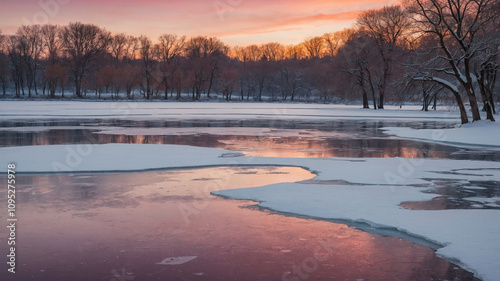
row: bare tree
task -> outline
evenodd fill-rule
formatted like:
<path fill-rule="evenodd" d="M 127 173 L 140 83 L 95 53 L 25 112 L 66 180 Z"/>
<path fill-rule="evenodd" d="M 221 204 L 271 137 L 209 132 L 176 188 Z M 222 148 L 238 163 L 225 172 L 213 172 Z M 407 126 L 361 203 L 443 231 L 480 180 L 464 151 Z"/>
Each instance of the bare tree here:
<path fill-rule="evenodd" d="M 231 62 L 226 62 L 224 66 L 222 68 L 219 78 L 219 83 L 223 96 L 226 101 L 231 101 L 232 95 L 235 90 L 237 90 L 238 84 L 239 86 L 238 80 L 239 72 L 235 65 Z"/>
<path fill-rule="evenodd" d="M 257 97 L 258 101 L 262 101 L 263 99 L 264 90 L 268 84 L 271 77 L 273 73 L 275 73 L 276 64 L 273 61 L 261 60 L 260 61 L 252 62 L 251 67 L 251 73 L 252 79 L 255 83 L 257 88 Z"/>
<path fill-rule="evenodd" d="M 122 67 L 121 72 L 121 86 L 125 89 L 126 93 L 128 99 L 132 99 L 133 97 L 132 93 L 133 89 L 139 86 L 141 81 L 141 72 L 139 67 L 138 66 L 134 66 L 128 63 L 126 65 Z"/>
<path fill-rule="evenodd" d="M 21 48 L 18 37 L 14 35 L 8 36 L 7 45 L 7 50 L 10 62 L 10 67 L 12 71 L 12 78 L 14 82 L 15 89 L 15 93 L 16 97 L 20 97 L 21 91 L 24 96 L 24 76 L 23 61 L 22 57 Z"/>
<path fill-rule="evenodd" d="M 288 96 L 290 96 L 292 102 L 295 100 L 300 90 L 304 88 L 304 74 L 297 60 L 289 60 L 282 63 L 282 67 L 280 73 L 280 77 L 282 97 L 283 100 L 287 100 Z"/>
<path fill-rule="evenodd" d="M 137 54 L 139 47 L 139 39 L 136 37 L 129 35 L 127 35 L 126 46 L 125 44 L 124 50 L 124 54 L 125 54 L 123 58 L 125 60 L 133 60 L 137 59 L 138 54 Z"/>
<path fill-rule="evenodd" d="M 473 122 L 481 119 L 478 106 L 475 83 L 479 82 L 483 92 L 486 80 L 491 81 L 491 77 L 487 78 L 481 74 L 481 69 L 487 70 L 491 56 L 485 55 L 482 63 L 477 60 L 486 52 L 498 53 L 498 44 L 496 49 L 491 47 L 496 44 L 491 42 L 487 27 L 498 14 L 490 12 L 498 0 L 412 0 L 407 3 L 408 9 L 413 13 L 416 22 L 423 33 L 429 33 L 437 38 L 439 53 L 431 60 L 437 60 L 434 64 L 438 66 L 432 70 L 442 73 L 446 78 L 435 77 L 431 75 L 424 76 L 420 79 L 427 79 L 441 84 L 451 90 L 457 98 L 457 102 L 461 103 L 460 90 L 454 85 L 457 81 L 468 97 L 472 113 Z M 492 108 L 487 95 L 483 100 L 485 104 L 485 108 L 489 119 L 493 121 Z M 478 63 L 479 71 L 474 73 L 474 62 Z M 468 123 L 467 117 L 462 113 L 462 123 Z M 438 61 L 444 61 L 447 66 L 442 66 Z M 498 26 L 492 28 L 498 31 Z M 493 38 L 498 40 L 498 36 L 493 36 Z"/>
<path fill-rule="evenodd" d="M 75 83 L 75 90 L 76 96 L 81 98 L 81 85 L 82 79 L 88 72 L 92 68 L 92 64 L 99 54 L 106 51 L 110 43 L 111 39 L 111 34 L 95 25 L 76 22 L 64 27 L 62 31 L 63 45 L 64 50 L 69 59 L 69 61 L 71 68 L 71 73 Z"/>
<path fill-rule="evenodd" d="M 323 51 L 324 47 L 324 41 L 323 37 L 312 37 L 307 39 L 302 43 L 307 54 L 309 59 L 319 58 Z"/>
<path fill-rule="evenodd" d="M 164 34 L 159 37 L 158 42 L 154 47 L 154 51 L 156 56 L 161 63 L 160 67 L 162 71 L 162 81 L 164 85 L 165 89 L 165 100 L 168 96 L 169 82 L 172 78 L 172 75 L 175 70 L 172 66 L 173 66 L 173 62 L 177 57 L 181 55 L 184 50 L 186 41 L 186 37 L 184 36 L 179 37 L 179 36 L 171 34 Z"/>
<path fill-rule="evenodd" d="M 377 85 L 379 96 L 379 103 L 378 108 L 384 109 L 384 100 L 392 70 L 395 53 L 394 52 L 397 47 L 406 45 L 406 36 L 411 27 L 411 22 L 405 10 L 401 6 L 395 5 L 393 6 L 386 6 L 377 10 L 370 10 L 363 13 L 357 18 L 357 24 L 361 30 L 365 32 L 374 40 L 375 44 L 383 63 L 383 69 L 380 81 Z"/>
<path fill-rule="evenodd" d="M 18 42 L 18 47 L 21 53 L 21 56 L 25 71 L 26 76 L 26 80 L 28 88 L 28 96 L 31 97 L 31 91 L 34 86 L 35 95 L 38 95 L 37 88 L 37 71 L 40 66 L 40 58 L 42 51 L 42 46 L 41 29 L 40 25 L 33 25 L 29 26 L 22 26 L 18 29 L 16 33 Z"/>
<path fill-rule="evenodd" d="M 306 58 L 306 54 L 304 49 L 300 44 L 298 45 L 290 45 L 286 46 L 285 54 L 285 58 L 291 59 L 294 60 L 301 60 Z"/>
<path fill-rule="evenodd" d="M 148 100 L 150 97 L 152 92 L 151 87 L 153 71 L 154 64 L 153 49 L 153 44 L 151 40 L 147 36 L 141 35 L 138 40 L 139 40 L 139 54 L 143 65 L 142 66 L 141 74 L 143 78 L 144 95 Z"/>
<path fill-rule="evenodd" d="M 41 28 L 41 33 L 43 45 L 45 49 L 46 57 L 48 60 L 50 65 L 57 63 L 60 55 L 62 42 L 62 37 L 61 39 L 60 34 L 61 28 L 57 25 L 43 25 Z"/>
<path fill-rule="evenodd" d="M 230 48 L 217 38 L 213 37 L 207 37 L 199 36 L 190 39 L 186 45 L 186 51 L 187 55 L 192 61 L 194 84 L 194 92 L 196 92 L 196 99 L 200 99 L 202 89 L 204 82 L 208 82 L 207 91 L 207 98 L 209 98 L 218 74 L 219 74 L 221 61 L 222 60 L 226 59 Z"/>
<path fill-rule="evenodd" d="M 485 48 L 481 51 L 477 53 L 477 57 L 474 61 L 474 73 L 477 78 L 478 85 L 484 105 L 483 110 L 486 111 L 487 119 L 494 121 L 493 114 L 496 114 L 495 105 L 493 97 L 497 80 L 497 74 L 500 67 L 500 1 L 496 0 L 488 9 L 485 9 L 486 15 L 483 15 L 487 18 L 491 18 L 492 21 L 483 26 L 481 34 L 480 33 L 477 40 L 484 42 Z"/>
<path fill-rule="evenodd" d="M 346 42 L 340 49 L 338 55 L 339 67 L 341 71 L 348 73 L 355 79 L 355 83 L 361 90 L 362 94 L 363 108 L 369 108 L 368 97 L 368 93 L 371 93 L 373 103 L 373 107 L 376 111 L 377 107 L 376 95 L 378 90 L 376 76 L 381 76 L 378 74 L 382 73 L 380 56 L 377 55 L 378 51 L 372 47 L 374 44 L 373 39 L 364 32 L 359 30 L 346 30 L 343 34 L 344 39 Z M 346 87 L 345 83 L 341 83 L 345 87 Z"/>
<path fill-rule="evenodd" d="M 261 59 L 262 59 L 263 55 L 262 51 L 260 47 L 256 45 L 251 45 L 245 48 L 248 56 L 249 61 L 257 61 Z"/>
<path fill-rule="evenodd" d="M 273 43 L 269 43 L 265 44 L 260 47 L 261 48 L 262 58 L 268 61 L 279 61 L 284 59 L 285 57 L 285 48 L 282 44 L 274 42 Z"/>
<path fill-rule="evenodd" d="M 162 34 L 158 39 L 158 44 L 155 45 L 155 50 L 160 60 L 170 63 L 178 56 L 181 55 L 184 50 L 186 41 L 186 36 L 179 36 L 172 34 Z"/>
<path fill-rule="evenodd" d="M 59 64 L 57 63 L 49 66 L 45 69 L 44 74 L 44 79 L 48 82 L 49 86 L 49 89 L 50 97 L 54 98 L 56 93 L 57 86 L 60 85 L 63 97 L 64 95 L 64 84 L 66 80 L 67 76 L 67 72 L 65 68 Z"/>
<path fill-rule="evenodd" d="M 111 53 L 116 61 L 122 60 L 127 54 L 127 47 L 128 39 L 126 34 L 122 33 L 112 36 L 112 37 L 110 41 L 110 49 Z"/>
<path fill-rule="evenodd" d="M 109 93 L 111 89 L 112 86 L 114 86 L 115 79 L 117 71 L 117 70 L 114 66 L 110 65 L 105 65 L 107 66 L 102 67 L 97 74 L 97 81 L 100 89 L 105 88 L 105 93 Z"/>
<path fill-rule="evenodd" d="M 331 33 L 327 33 L 322 36 L 325 47 L 324 48 L 324 56 L 327 56 L 333 58 L 336 54 L 340 46 L 344 43 L 342 39 L 342 31 L 337 31 L 339 32 Z"/>
<path fill-rule="evenodd" d="M 45 87 L 48 83 L 50 97 L 55 97 L 56 88 L 59 81 L 61 73 L 66 73 L 60 70 L 61 66 L 59 62 L 60 60 L 62 46 L 61 29 L 58 25 L 50 25 L 48 24 L 41 27 L 41 37 L 45 55 L 46 65 L 44 72 L 44 93 L 45 91 Z"/>
<path fill-rule="evenodd" d="M 2 87 L 3 95 L 4 97 L 6 95 L 6 91 L 8 76 L 8 58 L 5 52 L 4 51 L 4 47 L 5 35 L 2 34 L 2 30 L 0 28 L 0 82 L 2 83 Z"/>

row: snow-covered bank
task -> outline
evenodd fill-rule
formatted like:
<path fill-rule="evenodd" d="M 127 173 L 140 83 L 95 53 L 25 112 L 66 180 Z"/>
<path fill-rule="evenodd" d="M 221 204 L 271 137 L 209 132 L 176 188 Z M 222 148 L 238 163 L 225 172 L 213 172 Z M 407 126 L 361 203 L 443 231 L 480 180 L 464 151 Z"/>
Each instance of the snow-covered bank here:
<path fill-rule="evenodd" d="M 497 280 L 500 272 L 500 210 L 462 210 L 424 211 L 406 210 L 399 206 L 400 202 L 429 200 L 436 195 L 421 193 L 425 188 L 433 185 L 431 179 L 448 179 L 468 181 L 500 181 L 500 162 L 445 160 L 383 158 L 367 159 L 332 158 L 301 159 L 297 158 L 229 157 L 238 155 L 226 150 L 169 145 L 148 145 L 108 144 L 104 145 L 67 145 L 12 147 L 0 148 L 0 165 L 6 167 L 7 163 L 16 163 L 16 172 L 37 172 L 50 173 L 62 171 L 69 172 L 112 171 L 134 171 L 152 169 L 244 165 L 252 166 L 265 165 L 293 166 L 304 167 L 319 173 L 315 180 L 322 181 L 346 181 L 353 185 L 341 185 L 293 183 L 218 192 L 215 194 L 240 199 L 251 199 L 259 202 L 263 206 L 277 211 L 325 219 L 339 219 L 368 223 L 375 226 L 391 227 L 417 237 L 423 237 L 444 247 L 438 250 L 438 255 L 459 263 L 485 280 Z M 407 186 L 418 184 L 422 187 Z"/>
<path fill-rule="evenodd" d="M 471 145 L 495 147 L 500 149 L 500 123 L 483 120 L 449 129 L 414 129 L 406 127 L 390 127 L 382 128 L 387 134 L 394 135 L 403 138 L 412 139 L 430 142 L 435 142 L 456 145 Z"/>
<path fill-rule="evenodd" d="M 459 122 L 459 113 L 454 110 L 450 111 L 446 108 L 430 112 L 424 112 L 420 110 L 420 106 L 406 106 L 401 109 L 396 106 L 387 106 L 385 110 L 377 110 L 363 109 L 359 106 L 345 105 L 276 103 L 188 103 L 170 102 L 166 103 L 154 102 L 111 102 L 45 101 L 0 101 L 0 120 L 13 119 L 62 119 L 66 118 L 77 119 L 115 119 L 148 120 L 164 119 L 177 120 L 189 119 L 224 120 L 278 119 L 289 120 L 322 120 L 335 118 L 340 119 L 365 119 L 382 120 L 386 119 L 397 120 L 426 120 Z"/>

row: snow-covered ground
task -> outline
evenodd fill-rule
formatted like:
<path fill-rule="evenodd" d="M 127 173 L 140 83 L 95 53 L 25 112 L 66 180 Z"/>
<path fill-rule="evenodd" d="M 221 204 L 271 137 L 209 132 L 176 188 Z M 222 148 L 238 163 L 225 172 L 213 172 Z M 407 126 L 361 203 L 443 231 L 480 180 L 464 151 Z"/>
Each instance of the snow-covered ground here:
<path fill-rule="evenodd" d="M 405 106 L 401 109 L 395 106 L 387 106 L 385 110 L 362 109 L 358 106 L 344 105 L 304 104 L 282 103 L 213 103 L 205 102 L 201 103 L 151 102 L 99 102 L 57 101 L 0 101 L 0 120 L 25 118 L 36 119 L 93 118 L 104 119 L 129 119 L 133 120 L 160 119 L 180 120 L 185 119 L 226 120 L 271 119 L 296 120 L 322 120 L 334 118 L 353 119 L 367 119 L 422 120 L 427 120 L 459 122 L 459 115 L 457 111 L 443 107 L 438 111 L 422 112 L 420 106 Z"/>
<path fill-rule="evenodd" d="M 500 181 L 500 162 L 421 159 L 383 158 L 352 159 L 344 158 L 316 158 L 312 159 L 244 157 L 226 150 L 168 145 L 107 144 L 103 145 L 67 145 L 12 147 L 0 148 L 0 165 L 6 166 L 10 162 L 15 162 L 17 172 L 34 172 L 53 173 L 57 172 L 130 171 L 157 169 L 170 169 L 241 165 L 257 166 L 262 165 L 291 166 L 303 167 L 318 173 L 316 181 L 341 181 L 351 183 L 333 185 L 305 183 L 288 183 L 243 189 L 218 191 L 214 194 L 232 198 L 256 200 L 264 207 L 287 213 L 325 219 L 334 219 L 368 224 L 378 228 L 392 228 L 415 237 L 423 238 L 442 247 L 438 249 L 437 254 L 451 261 L 456 262 L 485 280 L 496 280 L 500 273 L 500 210 L 456 210 L 422 211 L 404 209 L 398 205 L 403 202 L 429 200 L 437 196 L 421 192 L 433 185 L 432 180 L 450 179 L 468 181 Z"/>

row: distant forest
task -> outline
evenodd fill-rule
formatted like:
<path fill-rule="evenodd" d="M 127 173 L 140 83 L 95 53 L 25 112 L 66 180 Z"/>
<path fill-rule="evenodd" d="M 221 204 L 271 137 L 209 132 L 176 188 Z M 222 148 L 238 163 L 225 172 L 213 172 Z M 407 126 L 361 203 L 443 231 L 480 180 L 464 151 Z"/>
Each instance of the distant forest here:
<path fill-rule="evenodd" d="M 264 101 L 359 102 L 364 108 L 383 109 L 386 102 L 397 104 L 420 102 L 424 111 L 434 107 L 440 102 L 452 103 L 460 109 L 462 123 L 470 122 L 467 111 L 472 112 L 472 121 L 480 120 L 480 110 L 486 111 L 487 119 L 494 120 L 495 102 L 500 102 L 498 71 L 500 62 L 500 0 L 407 0 L 403 3 L 361 13 L 352 28 L 305 39 L 302 43 L 295 45 L 272 43 L 242 47 L 231 47 L 214 37 L 199 36 L 191 38 L 167 33 L 154 40 L 145 36 L 136 37 L 125 34 L 114 34 L 96 25 L 76 22 L 64 26 L 50 25 L 21 26 L 14 35 L 3 35 L 0 31 L 0 81 L 4 97 L 55 99 L 59 98 L 201 100 L 214 99 Z"/>

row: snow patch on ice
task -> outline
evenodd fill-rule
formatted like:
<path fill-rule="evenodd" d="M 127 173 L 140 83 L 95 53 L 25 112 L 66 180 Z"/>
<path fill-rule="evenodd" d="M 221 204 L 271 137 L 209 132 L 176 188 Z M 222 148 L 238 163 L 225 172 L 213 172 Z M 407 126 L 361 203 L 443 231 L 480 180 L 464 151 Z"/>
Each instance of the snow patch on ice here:
<path fill-rule="evenodd" d="M 197 258 L 197 256 L 184 256 L 182 257 L 174 257 L 166 258 L 160 262 L 155 264 L 164 265 L 178 265 L 186 263 L 193 260 Z"/>
<path fill-rule="evenodd" d="M 415 139 L 423 141 L 450 144 L 464 145 L 481 146 L 488 146 L 496 149 L 500 149 L 500 123 L 488 121 L 477 121 L 472 123 L 466 124 L 459 127 L 447 129 L 414 129 L 406 127 L 386 127 L 381 129 L 387 134 L 394 135 L 401 138 L 411 139 Z"/>

